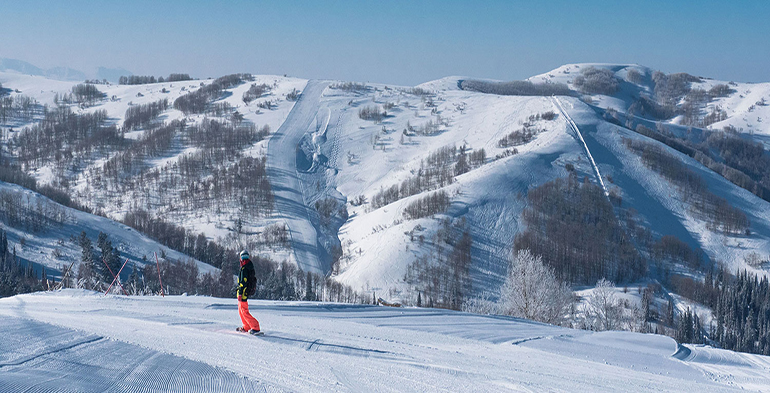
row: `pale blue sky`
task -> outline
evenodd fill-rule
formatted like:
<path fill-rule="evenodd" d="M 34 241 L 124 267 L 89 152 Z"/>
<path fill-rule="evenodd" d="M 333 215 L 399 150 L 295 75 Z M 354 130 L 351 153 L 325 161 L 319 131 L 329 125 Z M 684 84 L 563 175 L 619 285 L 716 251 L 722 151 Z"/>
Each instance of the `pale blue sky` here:
<path fill-rule="evenodd" d="M 165 75 L 172 72 L 185 72 L 199 78 L 214 77 L 233 72 L 284 74 L 307 78 L 327 78 L 411 85 L 450 75 L 462 75 L 500 79 L 519 79 L 551 70 L 561 64 L 580 62 L 638 63 L 667 72 L 684 72 L 719 79 L 741 81 L 770 81 L 767 69 L 770 62 L 770 1 L 533 1 L 529 2 L 509 1 L 200 1 L 18 1 L 0 0 L 0 56 L 28 61 L 40 67 L 67 66 L 88 72 L 97 66 L 122 67 L 140 75 Z"/>

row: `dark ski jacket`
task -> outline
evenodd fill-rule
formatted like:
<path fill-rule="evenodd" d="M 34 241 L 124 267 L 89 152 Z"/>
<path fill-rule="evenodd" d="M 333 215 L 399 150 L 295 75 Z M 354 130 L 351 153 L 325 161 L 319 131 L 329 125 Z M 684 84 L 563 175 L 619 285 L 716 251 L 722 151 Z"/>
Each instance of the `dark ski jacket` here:
<path fill-rule="evenodd" d="M 245 260 L 241 260 L 240 265 L 237 294 L 241 297 L 241 301 L 246 301 L 249 295 L 253 294 L 256 286 L 255 277 L 255 272 L 253 264 L 249 258 Z"/>

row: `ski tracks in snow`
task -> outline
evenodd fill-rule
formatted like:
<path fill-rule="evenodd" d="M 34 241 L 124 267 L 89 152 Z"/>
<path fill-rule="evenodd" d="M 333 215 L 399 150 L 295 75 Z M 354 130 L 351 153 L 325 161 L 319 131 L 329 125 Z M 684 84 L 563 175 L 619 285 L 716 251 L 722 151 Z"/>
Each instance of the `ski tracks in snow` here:
<path fill-rule="evenodd" d="M 0 330 L 5 338 L 0 341 L 0 391 L 7 392 L 33 391 L 38 392 L 61 391 L 96 392 L 121 391 L 162 392 L 229 392 L 282 391 L 274 387 L 210 365 L 116 340 L 31 320 L 4 315 L 0 320 Z"/>
<path fill-rule="evenodd" d="M 553 95 L 552 99 L 557 108 L 562 114 L 567 122 L 569 127 L 572 128 L 577 135 L 583 146 L 595 172 L 595 174 L 603 190 L 606 197 L 609 198 L 608 190 L 603 181 L 601 174 L 597 165 L 576 123 L 574 122 L 565 109 L 559 99 L 554 96 Z"/>
<path fill-rule="evenodd" d="M 622 332 L 595 333 L 567 329 L 514 318 L 476 315 L 442 310 L 378 307 L 356 305 L 255 301 L 252 308 L 267 332 L 263 338 L 234 332 L 238 322 L 235 301 L 192 296 L 142 297 L 103 296 L 85 291 L 66 290 L 56 293 L 26 295 L 0 300 L 0 362 L 9 363 L 40 354 L 22 365 L 0 368 L 0 391 L 60 391 L 97 392 L 110 391 L 177 392 L 298 391 L 373 391 L 394 392 L 417 391 L 504 391 L 521 390 L 544 391 L 679 391 L 684 382 L 694 391 L 723 391 L 748 386 L 767 386 L 767 357 L 736 354 L 727 361 L 699 356 L 686 364 L 671 357 L 673 339 Z M 94 342 L 72 345 L 94 337 L 105 337 Z M 20 311 L 18 299 L 27 301 Z M 187 323 L 178 324 L 181 315 Z M 695 352 L 705 349 L 689 346 Z"/>
<path fill-rule="evenodd" d="M 291 236 L 292 248 L 297 265 L 303 270 L 322 273 L 328 270 L 328 263 L 323 256 L 327 255 L 319 243 L 319 231 L 318 221 L 314 216 L 314 212 L 305 200 L 304 186 L 298 172 L 297 161 L 299 145 L 305 135 L 313 131 L 313 123 L 318 112 L 321 94 L 328 84 L 327 82 L 311 80 L 307 84 L 291 111 L 281 126 L 270 138 L 267 151 L 267 172 L 275 197 L 275 208 L 277 215 L 287 223 Z"/>

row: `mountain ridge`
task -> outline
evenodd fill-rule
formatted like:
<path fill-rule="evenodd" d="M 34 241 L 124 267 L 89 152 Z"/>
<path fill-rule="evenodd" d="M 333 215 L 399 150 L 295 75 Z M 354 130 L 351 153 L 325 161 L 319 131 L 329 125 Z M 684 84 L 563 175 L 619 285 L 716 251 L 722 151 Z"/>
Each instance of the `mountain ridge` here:
<path fill-rule="evenodd" d="M 549 98 L 484 94 L 462 89 L 461 81 L 474 79 L 466 77 L 448 77 L 411 87 L 332 82 L 319 99 L 315 123 L 306 132 L 300 149 L 315 169 L 299 175 L 302 185 L 298 190 L 311 213 L 326 221 L 319 209 L 328 203 L 333 221 L 343 209 L 334 195 L 341 194 L 347 201 L 344 223 L 339 232 L 339 251 L 329 242 L 325 252 L 341 256 L 333 269 L 342 282 L 364 292 L 374 289 L 393 291 L 393 297 L 414 300 L 419 290 L 404 281 L 405 273 L 415 261 L 435 254 L 435 245 L 453 239 L 432 240 L 449 219 L 451 232 L 469 230 L 473 235 L 471 279 L 478 291 L 498 286 L 505 276 L 515 236 L 525 229 L 519 217 L 527 206 L 526 191 L 557 178 L 568 176 L 572 166 L 580 176 L 595 178 L 580 145 L 559 116 L 554 120 L 532 120 L 533 116 L 559 111 Z M 607 135 L 625 135 L 604 147 L 607 158 L 619 154 L 624 158 L 598 164 L 604 176 L 634 167 L 636 181 L 655 178 L 660 185 L 668 182 L 638 164 L 622 145 L 622 140 L 636 135 L 606 127 L 623 127 L 622 118 L 612 125 L 606 120 L 614 110 L 626 114 L 640 96 L 655 98 L 651 69 L 636 65 L 571 64 L 528 79 L 535 82 L 565 83 L 575 94 L 561 99 L 580 128 L 588 127 L 597 150 L 609 141 Z M 661 213 L 684 226 L 688 244 L 704 250 L 711 260 L 724 262 L 733 269 L 752 268 L 742 261 L 749 251 L 770 252 L 764 228 L 745 237 L 721 236 L 703 228 L 698 217 L 691 214 L 688 202 L 676 201 L 677 196 L 657 194 L 651 198 L 662 202 Z M 278 130 L 294 104 L 283 97 L 293 89 L 302 90 L 306 80 L 257 75 L 255 81 L 226 89 L 226 94 L 215 102 L 243 114 L 246 122 Z M 385 189 L 417 178 L 430 154 L 449 146 L 458 149 L 464 145 L 468 154 L 485 150 L 486 158 L 442 186 L 430 185 L 376 209 L 370 202 Z M 702 104 L 701 117 L 720 105 L 729 116 L 709 126 L 716 127 L 732 125 L 741 137 L 767 144 L 767 130 L 749 116 L 747 101 L 768 95 L 767 84 L 742 85 L 698 78 L 692 89 L 711 89 L 722 83 L 735 91 Z M 104 108 L 120 127 L 128 107 L 168 97 L 171 101 L 212 81 L 208 80 L 129 86 L 99 86 L 117 101 L 105 100 L 85 112 Z M 156 211 L 172 213 L 182 220 L 176 222 L 202 231 L 211 239 L 226 238 L 235 243 L 245 240 L 232 238 L 235 218 L 232 212 L 202 220 L 166 209 Z M 451 203 L 441 218 L 404 219 L 407 206 L 440 190 L 449 192 Z M 617 94 L 608 95 L 582 92 L 575 82 L 585 68 L 608 69 L 618 84 Z M 94 177 L 81 170 L 74 181 L 76 193 L 91 199 L 90 206 L 109 206 L 122 199 L 123 207 L 136 198 L 119 191 L 116 198 L 85 187 Z M 181 145 L 175 154 L 145 162 L 152 168 L 172 164 L 199 148 Z M 729 183 L 716 178 L 719 195 L 731 201 L 753 199 Z M 531 129 L 535 134 L 531 140 L 513 147 L 500 147 L 504 139 L 519 129 Z M 282 221 L 270 216 L 250 218 L 250 233 L 260 234 Z M 7 87 L 21 86 L 22 94 L 45 82 L 7 76 L 1 82 Z M 610 186 L 639 213 L 641 224 L 652 220 L 645 216 L 644 205 L 634 205 L 634 196 L 610 181 Z M 163 114 L 164 121 L 185 120 L 197 124 L 209 115 L 188 115 L 171 108 Z M 240 99 L 251 88 L 249 84 L 271 86 L 268 94 L 248 103 Z M 265 141 L 255 143 L 238 154 L 261 158 L 270 147 Z M 43 184 L 52 182 L 58 170 L 45 164 L 33 172 Z M 291 251 L 267 247 L 264 256 L 297 262 Z M 381 120 L 362 119 L 361 110 L 372 107 L 389 108 Z M 66 91 L 65 84 L 50 84 L 54 89 L 38 95 L 42 104 L 53 105 L 53 91 Z M 762 220 L 761 202 L 741 202 L 751 209 L 752 225 Z M 656 122 L 675 131 L 684 118 L 678 116 Z M 127 210 L 111 208 L 106 213 L 117 220 Z M 142 129 L 125 134 L 137 142 L 146 131 Z M 632 72 L 641 74 L 641 85 L 627 81 Z M 751 112 L 764 116 L 765 106 L 755 105 Z M 651 228 L 656 236 L 667 235 L 667 228 Z M 328 116 L 328 127 L 323 134 L 315 133 Z M 98 160 L 89 165 L 89 171 L 101 170 Z M 465 216 L 466 229 L 457 226 Z M 353 204 L 359 197 L 365 204 Z M 214 115 L 210 118 L 230 120 Z"/>

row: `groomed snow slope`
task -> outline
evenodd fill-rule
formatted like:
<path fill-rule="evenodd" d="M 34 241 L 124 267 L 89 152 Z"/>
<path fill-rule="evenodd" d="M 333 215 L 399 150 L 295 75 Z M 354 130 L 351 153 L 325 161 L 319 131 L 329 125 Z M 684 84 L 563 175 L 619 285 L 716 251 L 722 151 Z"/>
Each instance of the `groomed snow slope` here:
<path fill-rule="evenodd" d="M 305 271 L 320 273 L 328 271 L 328 258 L 324 258 L 325 253 L 324 248 L 319 245 L 319 223 L 315 212 L 307 201 L 304 190 L 306 186 L 300 181 L 297 165 L 298 147 L 304 135 L 310 131 L 318 111 L 318 101 L 327 83 L 319 81 L 309 81 L 289 114 L 278 130 L 270 136 L 267 152 L 267 172 L 275 197 L 276 218 L 286 223 L 289 229 L 294 259 L 298 266 Z"/>
<path fill-rule="evenodd" d="M 0 391 L 67 391 L 90 392 L 115 391 L 174 392 L 301 391 L 305 392 L 510 391 L 590 391 L 594 392 L 641 391 L 767 391 L 770 386 L 770 358 L 690 345 L 680 347 L 668 337 L 621 332 L 596 333 L 560 328 L 512 318 L 482 316 L 435 309 L 410 309 L 318 303 L 251 301 L 251 308 L 267 335 L 255 338 L 233 331 L 239 323 L 236 300 L 201 297 L 134 297 L 104 296 L 78 289 L 0 298 L 0 330 L 5 338 L 0 342 Z"/>

